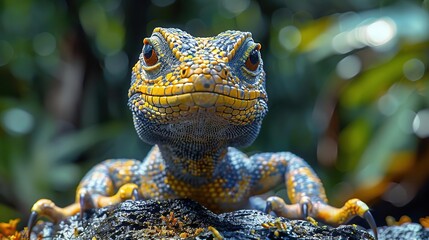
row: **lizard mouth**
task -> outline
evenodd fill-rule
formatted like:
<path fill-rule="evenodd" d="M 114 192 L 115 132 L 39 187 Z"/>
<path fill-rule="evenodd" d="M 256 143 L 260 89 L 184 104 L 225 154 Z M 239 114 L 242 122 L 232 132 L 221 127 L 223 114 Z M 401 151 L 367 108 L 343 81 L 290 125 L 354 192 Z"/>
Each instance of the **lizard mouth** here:
<path fill-rule="evenodd" d="M 236 125 L 244 125 L 252 122 L 258 116 L 257 112 L 264 112 L 266 107 L 265 100 L 265 95 L 256 90 L 243 90 L 236 87 L 219 83 L 217 85 L 212 75 L 196 74 L 189 77 L 194 81 L 183 84 L 179 83 L 173 86 L 147 85 L 141 85 L 130 88 L 130 104 L 134 107 L 134 111 L 140 111 L 148 119 L 158 123 L 173 123 L 184 118 L 189 118 L 197 114 L 201 117 L 205 112 L 208 118 L 215 117 L 220 117 Z"/>

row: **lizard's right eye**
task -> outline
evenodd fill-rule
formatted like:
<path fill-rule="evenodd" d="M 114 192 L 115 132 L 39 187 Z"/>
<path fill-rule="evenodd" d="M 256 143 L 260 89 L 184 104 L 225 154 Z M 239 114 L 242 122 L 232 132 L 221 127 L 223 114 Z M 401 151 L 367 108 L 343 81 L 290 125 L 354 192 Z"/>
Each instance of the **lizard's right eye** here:
<path fill-rule="evenodd" d="M 143 57 L 145 62 L 147 66 L 151 66 L 155 65 L 158 61 L 158 57 L 156 52 L 152 45 L 148 42 L 146 42 L 144 43 L 143 52 Z"/>
<path fill-rule="evenodd" d="M 252 71 L 256 71 L 258 68 L 260 64 L 260 55 L 259 51 L 261 47 L 260 43 L 259 45 L 258 43 L 255 48 L 251 51 L 245 63 L 245 66 L 248 70 Z"/>

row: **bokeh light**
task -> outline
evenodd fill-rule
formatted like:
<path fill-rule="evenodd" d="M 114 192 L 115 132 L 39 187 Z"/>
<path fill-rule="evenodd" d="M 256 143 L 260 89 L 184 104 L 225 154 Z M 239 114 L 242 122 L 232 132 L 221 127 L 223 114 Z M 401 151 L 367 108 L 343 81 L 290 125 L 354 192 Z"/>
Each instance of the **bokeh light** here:
<path fill-rule="evenodd" d="M 413 58 L 404 63 L 403 68 L 403 72 L 406 78 L 410 80 L 411 81 L 416 81 L 422 78 L 424 75 L 426 68 L 425 64 L 420 60 L 416 58 Z"/>
<path fill-rule="evenodd" d="M 22 109 L 17 108 L 13 108 L 8 110 L 4 112 L 3 113 L 1 117 L 3 127 L 11 134 L 16 135 L 21 135 L 29 133 L 33 128 L 34 126 L 34 119 L 32 115 L 28 112 Z"/>
<path fill-rule="evenodd" d="M 55 51 L 56 47 L 56 40 L 54 36 L 50 33 L 46 32 L 44 32 L 35 36 L 33 40 L 33 47 L 35 52 L 41 56 L 47 56 L 51 54 Z"/>
<path fill-rule="evenodd" d="M 301 40 L 301 35 L 299 30 L 294 26 L 284 26 L 279 32 L 278 38 L 280 43 L 285 49 L 290 51 L 296 48 L 300 44 Z"/>
<path fill-rule="evenodd" d="M 396 25 L 391 18 L 386 17 L 386 18 L 379 19 L 368 25 L 363 27 L 358 31 L 363 34 L 358 36 L 361 38 L 359 40 L 370 46 L 377 47 L 386 44 L 394 38 L 396 34 Z"/>
<path fill-rule="evenodd" d="M 429 137 L 429 109 L 425 109 L 420 111 L 415 115 L 412 126 L 414 131 L 416 135 L 422 138 L 424 138 Z"/>
<path fill-rule="evenodd" d="M 370 23 L 360 23 L 363 25 L 359 25 L 347 31 L 342 31 L 332 38 L 332 46 L 335 51 L 342 54 L 367 46 L 372 47 L 382 47 L 387 44 L 393 40 L 397 33 L 397 28 L 395 22 L 390 18 L 386 17 L 374 21 Z M 350 14 L 348 14 L 346 18 L 350 18 Z"/>
<path fill-rule="evenodd" d="M 349 55 L 338 62 L 336 69 L 338 76 L 344 79 L 348 79 L 352 78 L 357 75 L 360 71 L 362 66 L 360 59 L 357 56 L 353 55 Z"/>
<path fill-rule="evenodd" d="M 390 116 L 395 113 L 399 106 L 399 102 L 395 96 L 392 93 L 388 92 L 387 93 L 380 97 L 377 103 L 378 104 L 378 108 L 382 114 L 387 115 L 385 116 Z"/>
<path fill-rule="evenodd" d="M 400 184 L 395 183 L 391 183 L 388 190 L 387 190 L 385 194 L 384 192 L 383 199 L 389 202 L 398 207 L 399 207 L 403 206 L 409 202 L 412 198 L 411 194 L 407 191 L 407 187 Z"/>
<path fill-rule="evenodd" d="M 251 1 L 249 0 L 238 0 L 232 1 L 226 0 L 222 0 L 221 2 L 223 7 L 228 11 L 233 14 L 237 15 L 241 13 L 247 9 L 250 5 Z"/>

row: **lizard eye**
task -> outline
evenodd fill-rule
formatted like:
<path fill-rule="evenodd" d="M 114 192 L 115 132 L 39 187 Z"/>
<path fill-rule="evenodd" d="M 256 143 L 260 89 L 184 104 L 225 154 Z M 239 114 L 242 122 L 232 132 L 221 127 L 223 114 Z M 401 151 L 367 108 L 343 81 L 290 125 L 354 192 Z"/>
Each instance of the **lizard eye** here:
<path fill-rule="evenodd" d="M 158 57 L 157 54 L 154 49 L 152 45 L 147 41 L 145 41 L 144 46 L 142 51 L 143 53 L 143 57 L 145 62 L 147 66 L 151 66 L 155 65 L 158 61 Z"/>
<path fill-rule="evenodd" d="M 257 47 L 251 51 L 245 63 L 245 66 L 248 70 L 253 71 L 257 70 L 259 66 L 260 62 L 259 51 L 259 47 Z"/>

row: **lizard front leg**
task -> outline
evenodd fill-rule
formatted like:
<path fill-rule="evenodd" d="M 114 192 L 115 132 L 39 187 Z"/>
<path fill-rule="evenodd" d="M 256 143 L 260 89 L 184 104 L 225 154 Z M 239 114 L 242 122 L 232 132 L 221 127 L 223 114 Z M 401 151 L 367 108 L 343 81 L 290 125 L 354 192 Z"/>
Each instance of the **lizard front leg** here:
<path fill-rule="evenodd" d="M 107 160 L 97 165 L 83 178 L 78 187 L 76 193 L 76 199 L 75 203 L 63 208 L 57 206 L 50 200 L 46 199 L 42 199 L 36 202 L 32 208 L 28 224 L 29 234 L 40 216 L 44 216 L 55 222 L 57 222 L 80 212 L 81 216 L 85 210 L 96 207 L 98 208 L 118 203 L 128 199 L 140 197 L 138 187 L 141 182 L 141 169 L 142 163 L 136 160 L 122 159 L 116 159 L 112 160 Z"/>
<path fill-rule="evenodd" d="M 254 167 L 252 175 L 254 178 L 251 194 L 260 194 L 267 191 L 276 185 L 284 181 L 287 188 L 288 197 L 292 204 L 287 204 L 284 200 L 278 197 L 274 196 L 267 199 L 267 212 L 274 211 L 277 215 L 295 219 L 304 218 L 308 216 L 321 220 L 332 225 L 338 225 L 346 222 L 357 215 L 367 220 L 376 237 L 377 233 L 376 225 L 367 205 L 358 199 L 354 199 L 348 200 L 341 209 L 328 205 L 324 188 L 319 178 L 306 162 L 302 159 L 290 153 L 284 152 L 279 153 L 264 153 L 255 155 L 251 157 L 251 161 Z"/>

